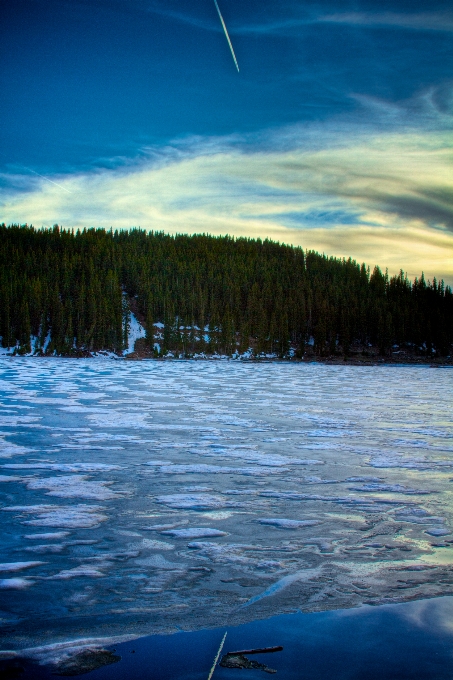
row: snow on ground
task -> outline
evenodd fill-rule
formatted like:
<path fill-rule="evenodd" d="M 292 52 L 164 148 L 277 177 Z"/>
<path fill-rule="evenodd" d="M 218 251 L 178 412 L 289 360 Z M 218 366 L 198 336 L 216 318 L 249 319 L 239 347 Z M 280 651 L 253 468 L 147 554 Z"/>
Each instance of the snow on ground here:
<path fill-rule="evenodd" d="M 128 347 L 123 352 L 124 356 L 133 352 L 135 347 L 135 344 L 137 340 L 146 336 L 146 332 L 144 328 L 140 323 L 134 314 L 131 311 L 130 316 L 130 324 L 128 336 Z"/>

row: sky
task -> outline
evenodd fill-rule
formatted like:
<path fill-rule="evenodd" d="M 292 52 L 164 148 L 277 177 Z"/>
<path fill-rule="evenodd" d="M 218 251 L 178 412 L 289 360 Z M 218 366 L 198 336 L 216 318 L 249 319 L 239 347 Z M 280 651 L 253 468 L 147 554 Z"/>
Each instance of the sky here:
<path fill-rule="evenodd" d="M 213 0 L 8 0 L 0 5 L 0 221 L 44 226 L 125 228 L 138 227 L 175 233 L 207 233 L 269 238 L 388 269 L 392 275 L 402 268 L 412 278 L 422 273 L 453 283 L 453 179 L 452 164 L 453 88 L 453 13 L 450 0 L 218 0 L 240 67 L 237 71 Z"/>

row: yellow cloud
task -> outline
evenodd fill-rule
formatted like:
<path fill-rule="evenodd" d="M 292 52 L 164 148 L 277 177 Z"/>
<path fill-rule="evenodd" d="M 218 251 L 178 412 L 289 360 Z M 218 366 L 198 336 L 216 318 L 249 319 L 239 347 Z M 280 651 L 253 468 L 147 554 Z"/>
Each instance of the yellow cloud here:
<path fill-rule="evenodd" d="M 157 165 L 143 162 L 117 170 L 94 172 L 54 179 L 71 193 L 45 181 L 35 181 L 29 191 L 5 194 L 1 218 L 8 223 L 17 222 L 48 226 L 56 222 L 68 227 L 128 228 L 133 226 L 170 232 L 225 234 L 275 239 L 338 256 L 351 256 L 358 260 L 388 268 L 392 274 L 402 268 L 412 277 L 424 271 L 426 277 L 438 276 L 453 283 L 453 189 L 451 175 L 451 140 L 443 133 L 407 133 L 357 134 L 349 131 L 325 148 L 313 149 L 301 145 L 289 151 L 240 150 L 213 143 L 208 146 L 194 144 L 180 154 L 171 154 Z"/>

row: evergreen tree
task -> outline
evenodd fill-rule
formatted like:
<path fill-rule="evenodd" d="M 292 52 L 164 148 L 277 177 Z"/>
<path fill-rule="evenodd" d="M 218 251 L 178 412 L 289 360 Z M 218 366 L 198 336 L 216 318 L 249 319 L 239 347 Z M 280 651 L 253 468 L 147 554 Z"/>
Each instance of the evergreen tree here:
<path fill-rule="evenodd" d="M 130 326 L 131 300 L 138 315 L 145 320 L 148 346 L 154 346 L 153 323 L 165 323 L 162 350 L 188 353 L 206 351 L 230 354 L 238 348 L 242 353 L 251 346 L 255 353 L 274 352 L 285 358 L 291 347 L 302 357 L 311 336 L 315 338 L 314 353 L 319 355 L 351 352 L 357 342 L 366 347 L 369 343 L 387 355 L 393 344 L 408 347 L 426 356 L 451 354 L 453 341 L 453 296 L 451 288 L 438 280 L 426 281 L 423 273 L 411 283 L 403 272 L 391 277 L 376 266 L 373 270 L 350 259 L 339 259 L 266 240 L 198 235 L 171 235 L 134 229 L 123 231 L 92 229 L 73 232 L 56 226 L 49 230 L 17 225 L 0 225 L 0 334 L 3 347 L 19 346 L 21 354 L 30 352 L 30 335 L 36 336 L 41 349 L 49 336 L 48 353 L 69 354 L 104 349 L 119 351 L 126 346 Z M 203 341 L 208 326 L 209 345 Z"/>

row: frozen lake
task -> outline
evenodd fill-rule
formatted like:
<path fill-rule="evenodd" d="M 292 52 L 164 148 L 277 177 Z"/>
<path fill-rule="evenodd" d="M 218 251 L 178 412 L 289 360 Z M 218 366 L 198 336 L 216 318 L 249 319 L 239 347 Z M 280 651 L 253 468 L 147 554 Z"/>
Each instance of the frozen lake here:
<path fill-rule="evenodd" d="M 1 611 L 2 649 L 21 649 L 78 638 L 113 638 L 233 625 L 294 611 L 311 612 L 426 598 L 453 593 L 453 507 L 453 370 L 414 366 L 357 367 L 283 363 L 243 364 L 232 362 L 150 362 L 9 358 L 0 360 Z"/>

